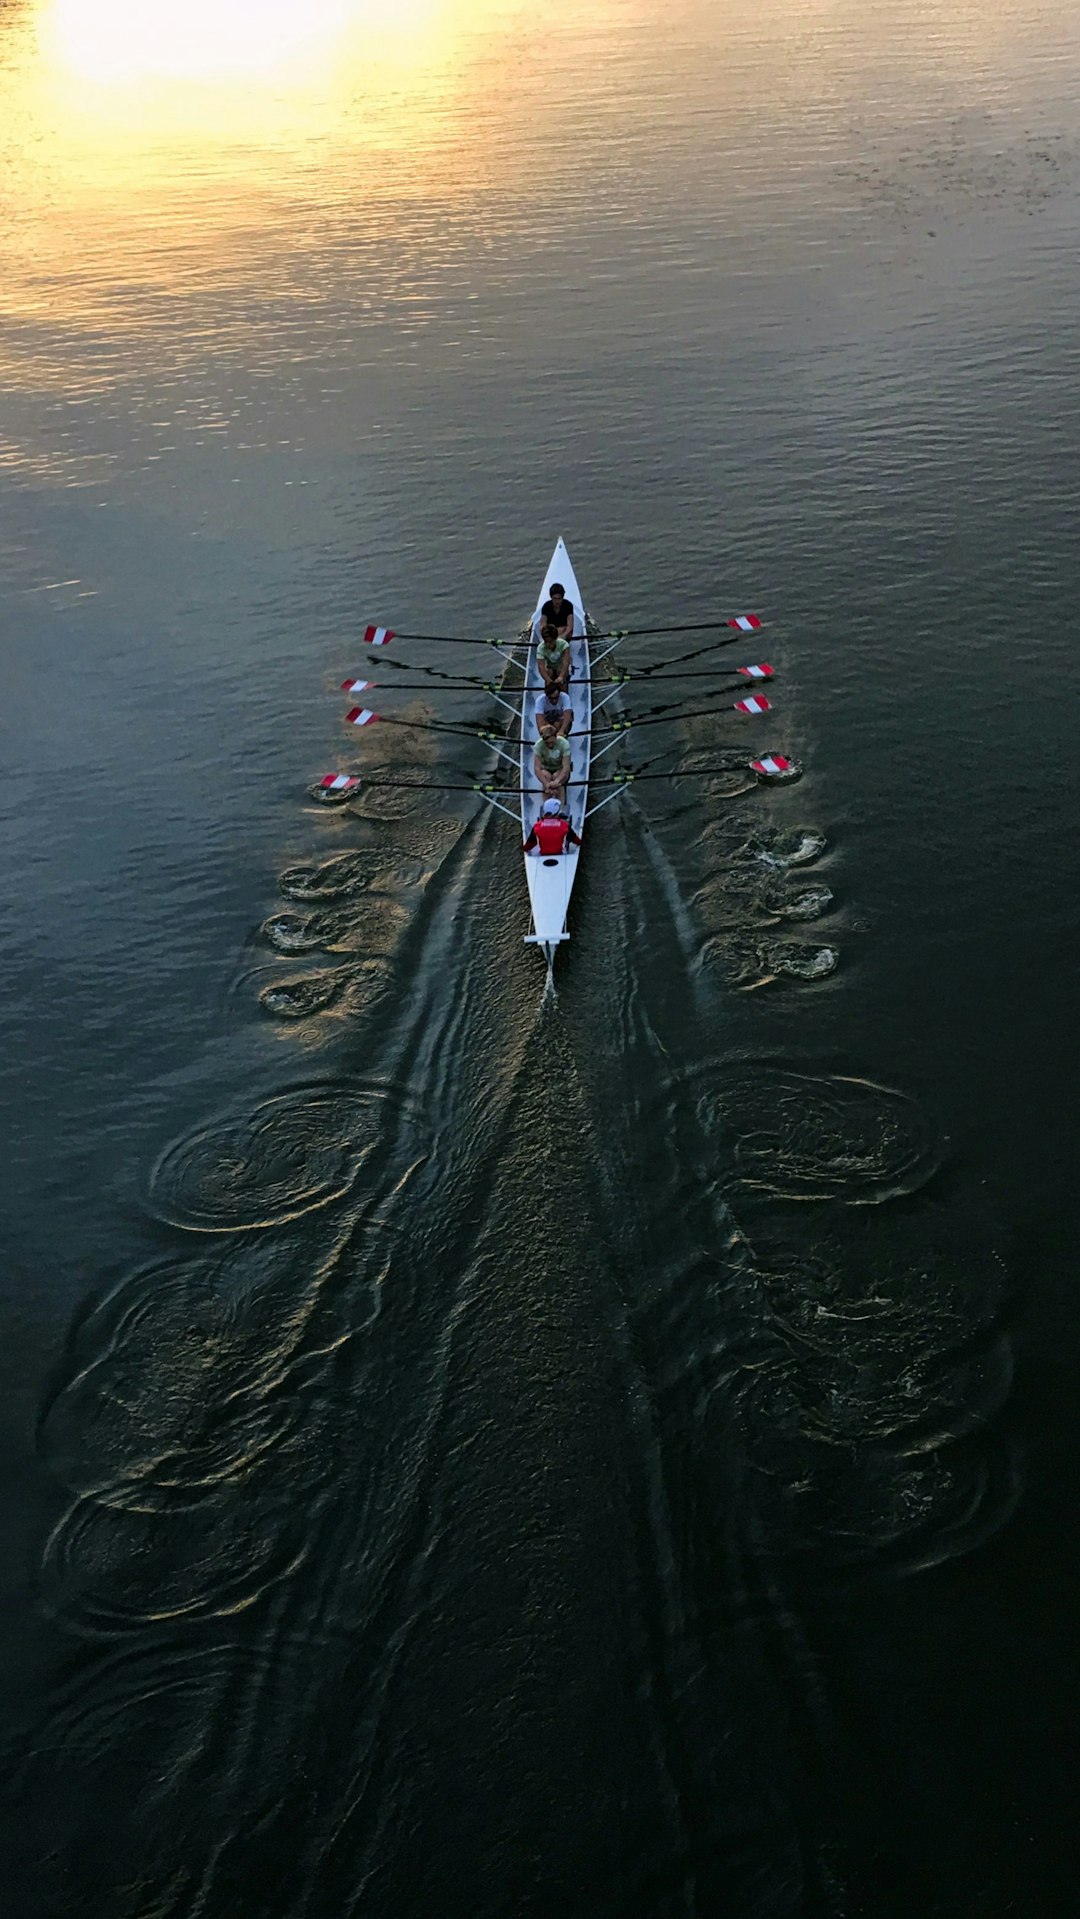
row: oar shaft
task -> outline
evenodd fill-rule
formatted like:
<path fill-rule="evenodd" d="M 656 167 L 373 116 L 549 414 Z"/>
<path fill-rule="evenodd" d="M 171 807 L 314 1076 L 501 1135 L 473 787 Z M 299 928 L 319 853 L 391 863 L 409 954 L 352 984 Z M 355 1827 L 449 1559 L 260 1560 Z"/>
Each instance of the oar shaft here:
<path fill-rule="evenodd" d="M 371 779 L 359 774 L 358 785 L 347 797 L 359 797 L 364 791 L 378 789 L 436 791 L 445 792 L 493 792 L 505 795 L 519 795 L 536 789 L 500 785 L 496 782 L 452 782 L 377 778 Z M 737 759 L 700 768 L 671 769 L 658 772 L 642 771 L 601 778 L 573 780 L 566 782 L 566 787 L 607 787 L 660 779 L 706 777 L 716 774 L 750 769 L 751 764 L 744 756 Z M 786 757 L 775 753 L 774 758 Z"/>
<path fill-rule="evenodd" d="M 543 687 L 522 687 L 519 683 L 503 688 L 498 682 L 481 679 L 477 677 L 439 674 L 440 685 L 431 688 L 423 681 L 396 681 L 392 683 L 395 690 L 423 692 L 427 694 L 471 688 L 475 690 L 487 692 L 496 691 L 507 692 L 519 699 L 524 692 L 530 698 L 540 698 Z M 626 684 L 633 676 L 627 673 L 610 676 L 570 677 L 570 689 L 587 685 L 613 686 Z M 379 661 L 378 665 L 396 664 L 400 667 L 403 663 Z M 377 681 L 368 681 L 369 688 L 378 685 Z M 417 670 L 435 672 L 434 668 Z"/>
<path fill-rule="evenodd" d="M 718 773 L 751 770 L 749 760 L 742 758 L 736 761 L 716 764 L 701 768 L 675 769 L 669 771 L 633 773 L 595 779 L 571 780 L 565 783 L 564 789 L 577 786 L 602 787 L 636 783 L 641 780 L 705 777 Z M 535 790 L 525 788 L 499 786 L 492 782 L 477 782 L 468 790 L 497 792 L 503 794 L 518 794 Z M 536 797 L 539 803 L 541 795 L 537 792 Z"/>
<path fill-rule="evenodd" d="M 682 712 L 671 708 L 666 708 L 661 712 L 654 712 L 647 716 L 635 721 L 631 719 L 597 731 L 605 734 L 635 731 L 640 728 L 658 724 L 692 719 L 698 717 L 718 717 L 713 707 Z M 737 709 L 733 706 L 728 710 L 734 713 Z M 756 715 L 740 715 L 740 717 L 756 717 Z"/>
<path fill-rule="evenodd" d="M 516 684 L 505 688 L 495 681 L 481 679 L 475 676 L 442 674 L 436 669 L 412 668 L 404 663 L 379 660 L 378 666 L 394 665 L 403 671 L 414 670 L 433 674 L 441 683 L 430 687 L 425 680 L 397 680 L 388 684 L 386 690 L 423 692 L 428 695 L 446 692 L 458 693 L 469 688 L 479 691 L 508 693 L 519 699 L 523 694 L 540 699 L 543 689 L 539 687 L 524 688 Z M 641 678 L 651 677 L 656 668 L 639 669 L 606 676 L 571 676 L 569 683 L 570 690 L 586 686 L 626 686 Z M 707 668 L 689 672 L 666 672 L 662 684 L 697 678 L 716 680 L 719 674 Z M 759 683 L 748 678 L 737 669 L 727 669 L 729 687 Z M 380 683 L 373 680 L 366 684 L 372 689 Z"/>
<path fill-rule="evenodd" d="M 489 726 L 459 724 L 421 719 L 409 719 L 378 714 L 367 722 L 388 725 L 408 730 L 433 731 L 491 742 L 498 740 L 515 747 L 521 743 Z M 679 702 L 649 711 L 639 720 L 628 719 L 600 728 L 572 729 L 568 737 L 579 738 L 605 737 L 665 722 L 709 716 L 716 717 L 714 707 L 694 709 L 686 713 L 679 710 Z M 734 704 L 729 710 L 734 713 L 737 709 Z"/>
<path fill-rule="evenodd" d="M 518 648 L 528 648 L 531 644 L 531 638 L 518 637 L 511 640 L 506 640 L 495 636 L 431 634 L 402 632 L 394 628 L 393 638 L 430 643 L 472 644 L 490 646 L 506 651 Z"/>
<path fill-rule="evenodd" d="M 644 627 L 633 629 L 615 629 L 591 636 L 592 638 L 620 640 L 637 637 L 660 637 L 698 631 L 718 631 L 733 626 L 733 615 L 716 621 L 701 621 L 669 626 Z M 763 623 L 757 619 L 754 625 L 741 629 L 737 637 L 745 638 L 748 632 L 759 630 Z"/>
<path fill-rule="evenodd" d="M 726 619 L 691 622 L 685 624 L 627 629 L 615 629 L 574 636 L 580 639 L 620 641 L 627 638 L 644 637 L 663 637 L 702 631 L 709 632 L 731 627 L 738 616 L 730 616 Z M 392 638 L 427 643 L 441 643 L 483 645 L 495 647 L 503 651 L 528 648 L 532 643 L 531 633 L 507 641 L 496 636 L 476 635 L 456 635 L 410 632 L 392 629 Z M 755 617 L 754 625 L 740 629 L 741 634 L 760 629 L 762 622 Z"/>
<path fill-rule="evenodd" d="M 638 675 L 649 675 L 659 672 L 667 672 L 673 667 L 695 659 L 710 655 L 716 651 L 738 643 L 746 644 L 747 636 L 740 632 L 696 648 L 671 660 L 657 660 L 652 665 L 636 668 Z"/>

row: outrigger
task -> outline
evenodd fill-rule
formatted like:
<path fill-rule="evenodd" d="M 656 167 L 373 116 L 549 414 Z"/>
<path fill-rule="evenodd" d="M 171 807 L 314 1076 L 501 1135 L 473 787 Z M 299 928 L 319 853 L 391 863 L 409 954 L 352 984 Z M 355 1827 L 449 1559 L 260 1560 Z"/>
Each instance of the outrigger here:
<path fill-rule="evenodd" d="M 557 581 L 575 610 L 570 642 L 571 764 L 563 813 L 580 841 L 586 822 L 639 779 L 705 776 L 748 768 L 760 781 L 785 781 L 799 777 L 799 764 L 782 753 L 660 773 L 644 769 L 596 778 L 596 764 L 625 738 L 632 725 L 651 725 L 669 717 L 693 718 L 713 708 L 680 713 L 681 700 L 647 710 L 635 721 L 620 712 L 598 727 L 597 719 L 630 681 L 702 656 L 762 628 L 757 614 L 739 614 L 717 621 L 648 629 L 600 631 L 590 621 L 565 543 L 560 536 L 544 577 L 536 608 L 517 641 L 467 641 L 464 636 L 403 634 L 385 627 L 367 626 L 362 639 L 375 650 L 396 639 L 491 645 L 521 678 L 518 689 L 496 682 L 388 659 L 386 664 L 425 676 L 406 685 L 447 694 L 467 686 L 483 687 L 513 718 L 509 732 L 437 722 L 389 721 L 393 724 L 479 737 L 517 772 L 517 787 L 488 780 L 467 785 L 334 773 L 325 775 L 311 791 L 322 801 L 346 800 L 365 787 L 446 787 L 450 790 L 474 791 L 521 826 L 527 841 L 544 797 L 533 763 L 537 731 L 536 710 L 544 686 L 537 655 L 541 609 Z M 550 985 L 557 946 L 569 938 L 568 912 L 581 851 L 570 839 L 561 854 L 524 853 L 531 922 L 525 941 L 543 950 Z M 636 633 L 662 635 L 715 630 L 732 628 L 730 635 L 673 660 L 630 672 L 598 676 L 596 670 L 622 642 Z M 746 689 L 731 709 L 751 718 L 771 710 L 769 698 L 747 687 L 773 679 L 774 667 L 765 661 L 737 667 L 725 692 Z M 346 715 L 349 723 L 363 727 L 386 717 L 359 705 Z M 357 696 L 375 688 L 375 681 L 357 678 L 343 682 L 341 690 Z M 715 679 L 715 668 L 672 677 Z M 604 797 L 589 803 L 590 788 L 605 788 Z M 505 804 L 512 795 L 519 799 L 519 811 Z M 593 688 L 606 686 L 603 696 L 594 700 Z"/>

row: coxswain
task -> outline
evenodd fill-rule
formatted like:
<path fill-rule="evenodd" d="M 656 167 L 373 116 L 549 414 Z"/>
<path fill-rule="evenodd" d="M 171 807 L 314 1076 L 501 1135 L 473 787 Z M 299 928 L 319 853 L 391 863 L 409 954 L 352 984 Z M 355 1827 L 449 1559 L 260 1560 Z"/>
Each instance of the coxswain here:
<path fill-rule="evenodd" d="M 541 723 L 534 750 L 534 769 L 545 800 L 553 798 L 561 802 L 569 779 L 572 762 L 572 748 L 568 740 L 556 732 L 555 727 L 546 721 Z"/>
<path fill-rule="evenodd" d="M 581 840 L 561 811 L 560 802 L 553 798 L 545 801 L 538 817 L 528 837 L 523 844 L 523 851 L 528 853 L 536 849 L 543 856 L 561 855 L 569 844 L 580 846 Z"/>
<path fill-rule="evenodd" d="M 569 734 L 573 718 L 572 702 L 569 693 L 545 687 L 536 701 L 535 719 L 538 729 L 544 722 L 554 726 L 557 734 L 564 736 Z"/>
<path fill-rule="evenodd" d="M 573 637 L 575 617 L 575 607 L 565 596 L 563 585 L 553 582 L 549 589 L 550 596 L 540 609 L 541 624 L 548 623 L 554 626 L 559 636 L 568 640 Z"/>
<path fill-rule="evenodd" d="M 543 621 L 536 650 L 537 663 L 547 691 L 568 691 L 571 656 L 569 643 L 550 622 Z"/>

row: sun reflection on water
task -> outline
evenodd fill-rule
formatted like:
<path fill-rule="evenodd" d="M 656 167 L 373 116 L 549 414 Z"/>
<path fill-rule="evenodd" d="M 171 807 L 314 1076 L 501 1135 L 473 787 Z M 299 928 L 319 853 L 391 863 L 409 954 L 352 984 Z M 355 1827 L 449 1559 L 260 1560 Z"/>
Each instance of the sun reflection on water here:
<path fill-rule="evenodd" d="M 505 102 L 494 94 L 500 39 L 528 18 L 525 0 L 189 0 L 168 9 L 134 0 L 41 0 L 16 15 L 0 16 L 0 117 L 8 190 L 0 224 L 6 269 L 0 281 L 0 371 L 23 391 L 108 379 L 128 343 L 164 327 L 175 341 L 185 313 L 199 311 L 201 336 L 235 340 L 272 300 L 312 299 L 379 230 L 386 273 L 407 272 L 406 230 L 431 222 L 431 208 L 473 190 L 490 169 L 487 133 Z"/>
<path fill-rule="evenodd" d="M 307 78 L 313 66 L 332 57 L 349 31 L 361 29 L 380 43 L 417 41 L 434 26 L 439 0 L 396 0 L 392 8 L 383 0 L 190 0 L 170 9 L 145 6 L 141 0 L 51 0 L 43 22 L 43 42 L 57 63 L 88 82 L 109 85 L 130 84 L 147 78 L 210 81 L 271 74 L 277 82 Z"/>

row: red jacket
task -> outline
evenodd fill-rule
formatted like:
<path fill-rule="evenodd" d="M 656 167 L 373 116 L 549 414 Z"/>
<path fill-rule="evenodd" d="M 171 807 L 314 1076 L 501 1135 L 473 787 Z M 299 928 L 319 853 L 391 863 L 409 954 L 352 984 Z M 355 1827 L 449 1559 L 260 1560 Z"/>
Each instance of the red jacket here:
<path fill-rule="evenodd" d="M 580 839 L 566 820 L 559 816 L 542 815 L 537 819 L 525 844 L 525 851 L 537 845 L 541 854 L 546 856 L 560 854 L 566 849 L 568 841 L 580 845 Z"/>

